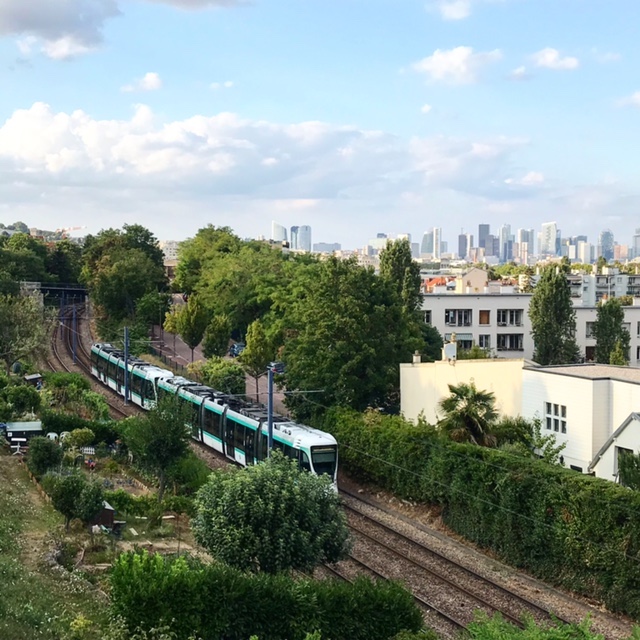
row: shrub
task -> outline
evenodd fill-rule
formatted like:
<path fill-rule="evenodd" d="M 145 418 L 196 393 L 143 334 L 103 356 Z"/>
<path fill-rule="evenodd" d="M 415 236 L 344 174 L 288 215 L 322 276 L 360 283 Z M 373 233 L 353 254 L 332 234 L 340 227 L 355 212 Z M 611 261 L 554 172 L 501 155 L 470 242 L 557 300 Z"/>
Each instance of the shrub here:
<path fill-rule="evenodd" d="M 7 403 L 13 407 L 14 413 L 19 415 L 28 412 L 35 413 L 40 409 L 41 399 L 39 392 L 33 386 L 27 385 L 19 385 L 6 388 L 4 394 Z"/>
<path fill-rule="evenodd" d="M 495 552 L 503 559 L 544 579 L 602 601 L 611 609 L 627 613 L 640 620 L 640 564 L 636 559 L 640 551 L 640 530 L 637 526 L 637 515 L 640 511 L 640 494 L 608 481 L 583 475 L 537 460 L 513 456 L 501 451 L 444 441 L 426 424 L 414 425 L 400 418 L 370 412 L 363 415 L 349 410 L 334 410 L 327 415 L 325 429 L 331 431 L 340 443 L 342 464 L 358 477 L 373 481 L 402 497 L 443 506 L 443 519 L 454 531 Z"/>
<path fill-rule="evenodd" d="M 242 573 L 222 564 L 204 564 L 187 556 L 168 558 L 143 552 L 122 554 L 116 561 L 111 576 L 111 592 L 114 614 L 122 617 L 130 630 L 168 625 L 180 640 L 189 638 L 193 634 L 205 640 L 224 638 L 228 640 L 245 640 L 253 635 L 265 640 L 280 638 L 303 640 L 308 633 L 319 632 L 320 636 L 337 640 L 386 640 L 404 629 L 415 632 L 422 628 L 422 618 L 409 592 L 395 582 L 373 582 L 367 578 L 360 578 L 353 584 L 330 581 L 296 580 L 286 575 L 251 575 Z M 224 606 L 212 606 L 212 602 L 224 603 Z"/>
<path fill-rule="evenodd" d="M 56 467 L 61 463 L 63 456 L 63 450 L 57 443 L 45 437 L 38 436 L 30 439 L 27 457 L 27 464 L 32 473 L 37 477 L 44 475 L 50 469 Z"/>

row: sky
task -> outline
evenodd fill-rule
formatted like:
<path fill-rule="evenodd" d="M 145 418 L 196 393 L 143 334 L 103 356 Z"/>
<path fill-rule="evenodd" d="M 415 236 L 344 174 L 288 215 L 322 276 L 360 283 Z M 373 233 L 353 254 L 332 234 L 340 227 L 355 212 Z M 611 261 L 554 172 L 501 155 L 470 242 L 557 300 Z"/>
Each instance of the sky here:
<path fill-rule="evenodd" d="M 640 38 L 640 2 L 634 0 L 51 0 L 0 0 L 0 222 L 22 221 L 40 228 L 85 227 L 82 234 L 134 222 L 148 226 L 160 240 L 185 239 L 207 224 L 230 227 L 241 237 L 269 236 L 272 219 L 285 226 L 310 224 L 314 242 L 340 242 L 344 248 L 359 248 L 378 233 L 410 233 L 417 242 L 428 227 L 443 227 L 443 239 L 453 243 L 462 229 L 477 236 L 478 223 L 538 229 L 543 221 L 557 221 L 563 236 L 586 234 L 594 244 L 600 231 L 610 227 L 619 243 L 627 244 L 640 220 Z"/>

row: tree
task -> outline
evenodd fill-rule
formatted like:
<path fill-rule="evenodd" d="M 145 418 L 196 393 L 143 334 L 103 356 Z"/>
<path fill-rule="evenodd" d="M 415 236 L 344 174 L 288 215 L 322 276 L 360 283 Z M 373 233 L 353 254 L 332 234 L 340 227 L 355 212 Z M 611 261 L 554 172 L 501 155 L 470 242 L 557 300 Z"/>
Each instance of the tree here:
<path fill-rule="evenodd" d="M 181 404 L 180 400 L 173 396 L 167 396 L 159 401 L 157 406 L 144 416 L 127 420 L 124 429 L 124 441 L 134 457 L 134 461 L 144 469 L 155 474 L 159 481 L 158 502 L 162 501 L 166 484 L 167 475 L 172 466 L 178 462 L 187 452 L 190 435 L 186 425 L 190 420 L 189 410 Z"/>
<path fill-rule="evenodd" d="M 619 481 L 622 485 L 635 490 L 640 490 L 640 454 L 636 454 L 631 452 L 621 452 L 618 458 L 618 465 Z"/>
<path fill-rule="evenodd" d="M 267 338 L 262 324 L 258 319 L 248 326 L 246 337 L 246 347 L 239 357 L 239 359 L 246 372 L 255 380 L 256 396 L 256 401 L 259 402 L 259 378 L 266 374 L 268 364 L 274 359 L 274 350 L 272 344 Z"/>
<path fill-rule="evenodd" d="M 626 366 L 629 364 L 628 355 L 628 348 L 626 352 L 622 345 L 622 341 L 617 341 L 613 350 L 610 356 L 609 364 L 613 365 L 622 366 Z"/>
<path fill-rule="evenodd" d="M 209 321 L 208 313 L 198 300 L 197 296 L 193 295 L 188 298 L 187 302 L 180 310 L 177 320 L 177 326 L 180 336 L 191 350 L 192 363 L 194 359 L 194 349 L 200 344 Z"/>
<path fill-rule="evenodd" d="M 543 271 L 532 296 L 529 309 L 535 349 L 533 359 L 541 365 L 554 365 L 576 363 L 579 359 L 579 348 L 575 340 L 575 331 L 576 327 L 575 312 L 571 300 L 569 285 L 565 275 L 553 266 L 549 266 Z"/>
<path fill-rule="evenodd" d="M 388 240 L 380 255 L 380 277 L 388 280 L 394 285 L 401 299 L 406 311 L 411 312 L 418 310 L 422 301 L 420 267 L 417 262 L 413 260 L 410 242 L 406 239 L 393 241 Z"/>
<path fill-rule="evenodd" d="M 138 301 L 136 307 L 136 319 L 148 326 L 157 324 L 161 324 L 171 306 L 171 298 L 170 294 L 156 291 L 145 293 Z"/>
<path fill-rule="evenodd" d="M 71 520 L 78 518 L 87 526 L 99 513 L 103 505 L 103 489 L 96 483 L 87 481 L 84 475 L 77 471 L 69 475 L 49 474 L 43 478 L 43 486 L 51 498 L 53 506 L 65 517 L 65 527 L 68 532 Z"/>
<path fill-rule="evenodd" d="M 72 448 L 80 448 L 88 446 L 94 442 L 95 436 L 93 431 L 88 428 L 80 428 L 72 430 L 65 440 L 65 444 L 67 444 Z"/>
<path fill-rule="evenodd" d="M 232 327 L 228 315 L 215 315 L 211 320 L 205 331 L 203 341 L 203 354 L 206 358 L 210 358 L 214 356 L 221 357 L 226 355 L 228 350 Z"/>
<path fill-rule="evenodd" d="M 478 390 L 473 382 L 469 384 L 461 383 L 457 385 L 448 384 L 451 395 L 439 402 L 439 407 L 444 413 L 444 418 L 439 421 L 438 428 L 449 436 L 452 440 L 460 442 L 470 442 L 483 446 L 495 446 L 497 440 L 491 431 L 498 416 L 495 406 L 495 395 L 491 392 Z"/>
<path fill-rule="evenodd" d="M 350 547 L 349 533 L 339 497 L 332 487 L 328 476 L 317 476 L 299 469 L 296 461 L 287 458 L 275 451 L 270 459 L 259 465 L 240 470 L 215 470 L 196 496 L 197 514 L 192 522 L 195 539 L 216 558 L 236 568 L 257 572 L 275 573 L 292 569 L 309 571 L 322 562 L 335 562 L 345 557 Z"/>
<path fill-rule="evenodd" d="M 176 336 L 178 333 L 178 318 L 180 313 L 180 309 L 174 304 L 165 315 L 165 318 L 163 326 L 164 331 L 173 335 L 173 348 L 174 354 L 176 347 Z"/>
<path fill-rule="evenodd" d="M 35 296 L 0 296 L 0 361 L 4 362 L 7 374 L 13 363 L 23 358 L 36 357 L 46 354 L 48 347 L 48 324 L 50 317 L 42 307 Z"/>
<path fill-rule="evenodd" d="M 461 349 L 457 351 L 457 359 L 461 360 L 464 359 L 487 359 L 491 357 L 491 353 L 489 349 L 487 349 L 480 347 L 476 344 L 473 344 L 471 348 L 467 349 Z"/>
<path fill-rule="evenodd" d="M 61 463 L 63 456 L 63 451 L 57 442 L 53 441 L 46 437 L 38 436 L 30 439 L 27 457 L 27 463 L 29 468 L 33 474 L 39 477 L 43 475 L 52 468 L 56 467 Z"/>
<path fill-rule="evenodd" d="M 558 445 L 554 434 L 543 435 L 541 420 L 537 418 L 529 420 L 521 416 L 516 417 L 504 417 L 496 423 L 492 430 L 499 447 L 509 452 L 527 457 L 539 458 L 550 464 L 560 464 L 561 454 L 566 447 L 566 442 Z"/>
<path fill-rule="evenodd" d="M 236 362 L 229 361 L 219 357 L 212 357 L 203 362 L 199 361 L 189 365 L 189 371 L 196 374 L 199 379 L 204 383 L 223 393 L 234 395 L 243 395 L 246 391 L 246 377 L 244 369 Z"/>
<path fill-rule="evenodd" d="M 621 302 L 616 298 L 612 298 L 604 302 L 600 302 L 598 306 L 596 320 L 593 324 L 592 332 L 596 340 L 595 357 L 596 362 L 606 364 L 610 363 L 612 355 L 619 343 L 622 354 L 622 359 L 618 357 L 618 361 L 623 360 L 622 364 L 628 364 L 628 357 L 630 342 L 630 334 L 624 325 L 625 315 Z"/>
<path fill-rule="evenodd" d="M 434 362 L 440 360 L 442 355 L 443 341 L 441 334 L 436 327 L 426 323 L 421 323 L 420 328 L 422 343 L 420 349 L 424 362 Z"/>

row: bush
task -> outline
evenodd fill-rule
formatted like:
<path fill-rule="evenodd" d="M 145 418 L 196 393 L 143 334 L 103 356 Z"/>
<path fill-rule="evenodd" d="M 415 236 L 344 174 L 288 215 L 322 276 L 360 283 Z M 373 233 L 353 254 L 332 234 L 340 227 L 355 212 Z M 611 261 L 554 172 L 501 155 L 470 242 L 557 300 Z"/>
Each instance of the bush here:
<path fill-rule="evenodd" d="M 373 582 L 366 578 L 360 578 L 353 584 L 330 581 L 296 580 L 286 575 L 247 575 L 221 564 L 204 564 L 190 557 L 168 558 L 143 552 L 122 554 L 116 561 L 111 576 L 111 592 L 114 614 L 122 617 L 130 630 L 168 625 L 178 639 L 186 639 L 195 634 L 205 640 L 214 640 L 223 637 L 229 640 L 245 640 L 254 635 L 263 640 L 277 639 L 304 640 L 307 633 L 319 632 L 321 636 L 335 640 L 387 640 L 402 630 L 417 631 L 422 627 L 422 618 L 409 592 L 395 582 Z M 212 606 L 212 602 L 224 603 L 224 606 Z"/>
<path fill-rule="evenodd" d="M 6 388 L 4 392 L 4 396 L 7 403 L 11 405 L 15 414 L 20 415 L 27 412 L 35 413 L 40 409 L 41 399 L 39 392 L 33 386 L 27 385 L 20 385 Z"/>
<path fill-rule="evenodd" d="M 99 443 L 103 442 L 108 445 L 112 445 L 120 436 L 116 421 L 95 421 L 87 420 L 79 416 L 55 410 L 46 410 L 41 413 L 41 418 L 44 430 L 48 432 L 53 432 L 59 434 L 63 432 L 72 432 L 78 429 L 90 429 L 94 435 L 94 442 Z"/>
<path fill-rule="evenodd" d="M 57 443 L 45 437 L 39 436 L 30 439 L 27 457 L 27 466 L 36 477 L 41 477 L 50 469 L 56 467 L 61 463 L 63 456 L 63 450 Z"/>
<path fill-rule="evenodd" d="M 579 474 L 541 461 L 508 455 L 502 451 L 443 441 L 427 424 L 414 425 L 398 417 L 382 416 L 374 412 L 361 414 L 348 410 L 334 410 L 327 415 L 325 429 L 332 432 L 340 443 L 342 464 L 358 477 L 373 481 L 402 497 L 443 506 L 443 519 L 454 531 L 489 549 L 514 566 L 526 569 L 541 578 L 602 601 L 612 610 L 625 612 L 640 620 L 640 564 L 636 559 L 640 551 L 640 529 L 637 525 L 637 515 L 640 511 L 640 494 L 608 481 Z"/>

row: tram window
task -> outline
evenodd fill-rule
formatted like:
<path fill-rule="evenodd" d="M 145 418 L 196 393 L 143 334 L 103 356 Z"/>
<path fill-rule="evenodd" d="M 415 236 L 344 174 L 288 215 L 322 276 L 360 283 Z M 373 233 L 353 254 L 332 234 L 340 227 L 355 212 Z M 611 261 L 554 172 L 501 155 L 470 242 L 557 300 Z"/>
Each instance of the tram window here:
<path fill-rule="evenodd" d="M 148 400 L 154 400 L 155 398 L 153 387 L 153 382 L 148 379 L 144 381 L 143 386 L 144 394 L 144 398 Z"/>
<path fill-rule="evenodd" d="M 99 358 L 97 353 L 92 351 L 91 354 L 91 361 L 92 365 L 97 367 Z"/>
<path fill-rule="evenodd" d="M 142 388 L 141 390 L 143 380 L 139 376 L 134 374 L 131 378 L 131 391 L 136 394 L 140 396 L 142 395 Z"/>
<path fill-rule="evenodd" d="M 108 377 L 114 380 L 115 380 L 115 373 L 116 365 L 114 362 L 110 361 L 108 363 L 107 373 Z"/>
<path fill-rule="evenodd" d="M 283 451 L 284 455 L 290 458 L 296 458 L 295 451 L 291 446 L 287 444 L 283 444 Z"/>
<path fill-rule="evenodd" d="M 205 407 L 204 412 L 204 421 L 205 430 L 212 435 L 216 437 L 221 438 L 221 415 L 214 411 Z"/>
<path fill-rule="evenodd" d="M 268 436 L 265 434 L 261 434 L 259 442 L 258 454 L 257 456 L 259 460 L 265 460 L 268 456 Z"/>
<path fill-rule="evenodd" d="M 245 425 L 238 423 L 236 423 L 234 434 L 234 445 L 238 450 L 244 451 L 245 428 L 246 429 Z"/>
<path fill-rule="evenodd" d="M 311 472 L 311 468 L 310 461 L 308 455 L 304 451 L 300 450 L 299 453 L 300 454 L 299 461 L 299 465 L 301 469 Z"/>
<path fill-rule="evenodd" d="M 124 385 L 124 369 L 118 365 L 117 370 L 117 383 L 120 385 Z"/>
<path fill-rule="evenodd" d="M 278 440 L 274 438 L 273 443 L 273 448 L 274 450 L 283 451 L 284 447 L 283 443 Z"/>

